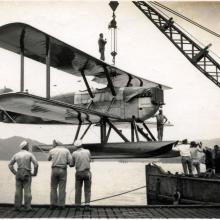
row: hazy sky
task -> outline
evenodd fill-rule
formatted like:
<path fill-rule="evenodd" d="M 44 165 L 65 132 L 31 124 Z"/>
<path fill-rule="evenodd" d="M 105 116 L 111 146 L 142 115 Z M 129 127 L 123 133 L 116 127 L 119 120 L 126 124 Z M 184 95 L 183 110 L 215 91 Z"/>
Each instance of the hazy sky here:
<path fill-rule="evenodd" d="M 192 139 L 220 138 L 220 89 L 195 68 L 151 22 L 130 2 L 122 1 L 116 11 L 116 19 L 118 23 L 118 55 L 116 59 L 116 66 L 134 74 L 172 87 L 174 89 L 165 91 L 165 101 L 164 112 L 174 126 L 165 129 L 164 137 L 168 140 L 187 138 Z M 0 25 L 12 22 L 24 22 L 41 30 L 98 58 L 99 58 L 97 41 L 99 33 L 103 32 L 108 41 L 106 49 L 107 62 L 111 64 L 110 49 L 110 32 L 107 27 L 111 19 L 112 13 L 107 1 L 52 1 L 25 1 L 0 1 L 1 14 Z M 35 139 L 48 143 L 55 137 L 66 143 L 71 142 L 74 137 L 74 126 L 42 126 L 36 125 L 32 126 L 10 125 L 0 123 L 1 134 L 0 138 L 19 135 Z M 162 3 L 220 34 L 220 2 L 164 2 Z M 19 56 L 4 50 L 0 49 L 1 60 L 0 65 L 0 87 L 7 86 L 19 90 Z M 25 87 L 32 93 L 40 95 L 45 94 L 45 66 L 26 60 L 25 73 Z M 68 91 L 72 91 L 75 87 L 82 88 L 80 83 L 74 81 L 73 77 L 52 69 L 52 79 L 51 86 L 52 94 Z M 176 21 L 205 45 L 212 43 L 211 49 L 220 57 L 220 39 L 209 34 L 176 18 L 172 15 Z M 94 130 L 88 135 L 87 140 L 99 132 Z M 219 63 L 219 59 L 210 53 Z"/>

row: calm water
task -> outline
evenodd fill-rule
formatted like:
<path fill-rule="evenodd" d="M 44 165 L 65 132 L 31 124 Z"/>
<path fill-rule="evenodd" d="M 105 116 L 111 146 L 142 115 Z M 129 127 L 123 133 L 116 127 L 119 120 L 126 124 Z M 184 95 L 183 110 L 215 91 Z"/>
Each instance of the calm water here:
<path fill-rule="evenodd" d="M 145 165 L 147 162 L 138 163 L 134 162 L 129 163 L 109 162 L 91 162 L 91 168 L 93 177 L 92 180 L 92 195 L 91 200 L 93 200 L 109 196 L 137 188 L 145 185 Z M 40 162 L 38 177 L 33 178 L 32 185 L 32 197 L 33 195 L 32 204 L 49 204 L 51 166 L 50 162 Z M 0 169 L 1 173 L 0 186 L 0 203 L 13 203 L 14 199 L 15 185 L 15 180 L 8 168 L 8 161 L 0 161 Z M 146 188 L 116 197 L 100 201 L 94 202 L 91 204 L 98 205 L 146 205 Z M 67 192 L 66 201 L 67 204 L 73 204 L 75 192 L 74 188 L 75 176 L 74 178 L 75 168 L 68 168 Z M 181 171 L 181 164 L 168 164 L 156 163 L 162 166 L 165 171 L 169 170 L 173 172 Z"/>

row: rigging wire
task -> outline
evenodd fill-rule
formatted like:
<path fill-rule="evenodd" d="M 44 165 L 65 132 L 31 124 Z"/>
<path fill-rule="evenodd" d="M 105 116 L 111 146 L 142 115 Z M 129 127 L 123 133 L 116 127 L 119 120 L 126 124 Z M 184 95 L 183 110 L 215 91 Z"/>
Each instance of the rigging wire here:
<path fill-rule="evenodd" d="M 217 37 L 220 38 L 220 35 L 217 33 L 202 25 L 201 25 L 198 23 L 177 12 L 176 11 L 169 8 L 163 5 L 158 2 L 153 2 L 151 3 L 160 7 L 181 18 L 198 27 Z"/>
<path fill-rule="evenodd" d="M 175 21 L 176 26 L 177 26 L 189 35 L 191 35 L 189 36 L 195 40 L 204 47 L 206 46 L 200 41 L 198 40 L 200 39 L 198 39 L 191 34 L 185 29 L 177 23 Z M 164 15 L 169 19 L 170 17 L 167 15 L 155 5 L 154 4 L 154 8 L 156 8 L 160 13 Z M 150 3 L 153 4 L 153 2 Z"/>
<path fill-rule="evenodd" d="M 194 25 L 195 25 L 199 28 L 200 28 L 217 37 L 220 38 L 220 35 L 217 33 L 197 23 L 192 20 L 169 8 L 157 2 L 150 2 L 153 7 L 157 9 L 162 14 L 167 18 L 169 18 L 170 17 L 157 7 L 163 8 L 163 9 L 168 11 L 173 14 L 174 14 L 179 17 L 189 22 Z M 175 21 L 176 26 L 177 26 L 185 32 L 192 38 L 198 42 L 198 43 L 204 47 L 206 46 L 199 40 L 191 34 L 184 28 L 177 23 Z M 214 55 L 220 59 L 220 56 L 215 53 L 215 52 L 210 49 L 208 50 Z M 199 25 L 196 25 L 197 24 Z"/>

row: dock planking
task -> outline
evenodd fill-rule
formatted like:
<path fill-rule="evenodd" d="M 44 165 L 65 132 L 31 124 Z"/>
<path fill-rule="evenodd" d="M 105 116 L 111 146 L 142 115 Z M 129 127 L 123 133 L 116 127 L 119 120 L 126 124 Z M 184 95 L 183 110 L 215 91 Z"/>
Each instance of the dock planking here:
<path fill-rule="evenodd" d="M 0 204 L 0 218 L 63 218 L 119 218 L 180 218 L 220 218 L 220 206 L 213 206 L 209 205 L 205 206 L 193 205 L 181 205 L 175 206 L 167 205 L 133 206 L 91 206 L 90 210 L 85 210 L 83 206 L 78 209 L 72 205 L 68 205 L 62 210 L 50 210 L 48 205 L 32 205 L 33 211 L 29 212 L 21 211 L 22 212 L 15 211 L 12 204 Z"/>
<path fill-rule="evenodd" d="M 164 208 L 169 212 L 173 219 L 174 218 L 189 218 L 192 216 L 182 208 L 175 207 L 177 208 L 173 209 L 175 208 L 167 210 L 168 209 Z"/>

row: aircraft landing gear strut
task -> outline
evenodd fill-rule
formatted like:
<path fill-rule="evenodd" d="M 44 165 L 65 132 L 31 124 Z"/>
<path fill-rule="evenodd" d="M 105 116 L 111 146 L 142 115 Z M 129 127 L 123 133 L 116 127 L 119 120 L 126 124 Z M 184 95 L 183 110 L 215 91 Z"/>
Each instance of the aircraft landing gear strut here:
<path fill-rule="evenodd" d="M 109 138 L 112 131 L 113 130 L 122 138 L 124 142 L 139 142 L 140 140 L 139 134 L 145 138 L 147 142 L 148 141 L 156 141 L 156 139 L 147 126 L 144 122 L 142 123 L 143 127 L 142 129 L 137 123 L 134 116 L 133 117 L 133 118 L 131 122 L 130 121 L 131 129 L 131 140 L 129 141 L 127 137 L 122 133 L 122 131 L 117 128 L 108 118 L 103 117 L 100 121 L 100 140 L 101 144 L 105 144 L 108 143 Z M 74 141 L 77 139 L 78 139 L 82 123 L 80 122 L 79 122 L 75 136 Z M 93 123 L 89 123 L 87 127 L 83 133 L 80 138 L 82 140 L 85 136 L 89 130 L 92 124 Z M 107 128 L 108 125 L 108 130 Z M 145 128 L 145 132 L 144 130 Z"/>

